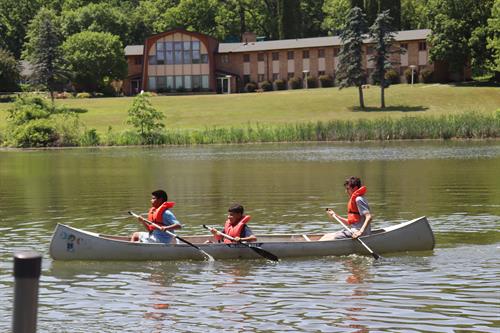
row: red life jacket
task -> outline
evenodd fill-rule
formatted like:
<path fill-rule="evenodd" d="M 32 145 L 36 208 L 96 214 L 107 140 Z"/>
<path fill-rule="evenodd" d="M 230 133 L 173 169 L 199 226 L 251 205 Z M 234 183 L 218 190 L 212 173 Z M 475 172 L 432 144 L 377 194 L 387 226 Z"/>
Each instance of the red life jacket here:
<path fill-rule="evenodd" d="M 353 192 L 348 202 L 347 207 L 348 214 L 347 221 L 348 219 L 348 224 L 354 224 L 358 223 L 361 219 L 361 218 L 356 202 L 356 198 L 365 194 L 367 190 L 368 189 L 364 186 L 361 187 Z"/>
<path fill-rule="evenodd" d="M 236 225 L 232 226 L 228 218 L 227 220 L 226 220 L 224 229 L 224 233 L 234 238 L 235 237 L 240 237 L 247 222 L 250 221 L 251 217 L 250 215 L 245 215 Z M 226 238 L 224 238 L 224 243 L 228 244 L 233 243 L 232 241 Z"/>
<path fill-rule="evenodd" d="M 159 225 L 163 225 L 163 213 L 168 209 L 172 208 L 175 204 L 175 202 L 164 202 L 157 208 L 151 207 L 151 208 L 148 213 L 148 220 L 155 223 Z M 147 225 L 147 230 L 151 231 L 155 230 L 155 226 Z"/>

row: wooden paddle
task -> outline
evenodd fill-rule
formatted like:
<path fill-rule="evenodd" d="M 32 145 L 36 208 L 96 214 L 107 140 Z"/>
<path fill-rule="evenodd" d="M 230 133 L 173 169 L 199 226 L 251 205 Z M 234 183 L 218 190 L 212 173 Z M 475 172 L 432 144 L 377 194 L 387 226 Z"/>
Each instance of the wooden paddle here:
<path fill-rule="evenodd" d="M 239 241 L 237 242 L 251 249 L 261 256 L 269 260 L 274 261 L 279 261 L 279 258 L 275 255 L 257 246 L 256 245 L 252 246 L 247 243 L 246 243 Z M 210 230 L 214 229 L 218 234 L 232 241 L 235 241 L 235 238 L 232 237 L 215 229 L 216 228 L 209 227 L 204 224 L 203 225 L 204 228 Z"/>
<path fill-rule="evenodd" d="M 359 237 L 355 239 L 358 240 L 369 252 L 376 260 L 379 259 L 380 256 L 376 253 L 370 248 L 369 248 Z M 337 214 L 334 213 L 333 216 L 345 229 L 352 233 L 352 230 L 342 222 L 342 220 L 338 218 Z M 331 209 L 329 208 L 325 209 L 327 210 L 327 211 Z"/>
<path fill-rule="evenodd" d="M 160 226 L 137 214 L 133 212 L 129 211 L 128 212 L 129 214 L 137 218 L 139 218 L 146 223 L 161 231 L 166 233 L 184 243 L 185 243 L 190 246 L 193 247 L 199 251 L 211 262 L 215 261 L 215 259 L 209 254 L 197 246 L 188 241 L 181 237 L 167 230 L 162 230 Z"/>

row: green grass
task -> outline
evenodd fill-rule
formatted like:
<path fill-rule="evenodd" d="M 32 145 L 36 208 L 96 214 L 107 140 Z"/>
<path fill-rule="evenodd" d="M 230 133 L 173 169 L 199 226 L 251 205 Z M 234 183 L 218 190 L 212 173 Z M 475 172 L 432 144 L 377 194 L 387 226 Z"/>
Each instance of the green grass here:
<path fill-rule="evenodd" d="M 220 95 L 159 96 L 150 98 L 154 106 L 165 114 L 166 129 L 179 129 L 198 130 L 215 127 L 221 128 L 244 128 L 255 124 L 273 125 L 293 124 L 322 121 L 343 120 L 352 121 L 362 119 L 371 120 L 387 118 L 395 120 L 405 116 L 433 116 L 454 115 L 472 111 L 477 113 L 490 115 L 500 107 L 500 89 L 496 87 L 482 87 L 418 84 L 414 86 L 399 84 L 386 89 L 386 110 L 379 109 L 380 88 L 373 86 L 364 90 L 366 109 L 360 111 L 357 89 L 351 88 L 340 90 L 336 88 L 297 90 L 244 94 Z M 103 135 L 110 125 L 115 132 L 131 129 L 126 123 L 128 109 L 132 104 L 133 97 L 122 98 L 101 98 L 57 100 L 57 105 L 65 105 L 71 108 L 86 108 L 88 112 L 79 114 L 81 120 L 89 129 L 94 128 Z M 8 103 L 0 103 L 0 131 L 6 126 L 6 109 L 12 104 Z"/>

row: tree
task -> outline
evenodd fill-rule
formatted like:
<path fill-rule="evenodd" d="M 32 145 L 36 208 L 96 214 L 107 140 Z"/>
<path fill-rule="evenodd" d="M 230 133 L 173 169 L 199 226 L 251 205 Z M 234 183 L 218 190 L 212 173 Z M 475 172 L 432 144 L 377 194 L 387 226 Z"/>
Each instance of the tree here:
<path fill-rule="evenodd" d="M 292 39 L 301 37 L 301 21 L 300 0 L 278 0 L 278 13 L 279 39 Z"/>
<path fill-rule="evenodd" d="M 490 19 L 488 19 L 488 27 L 490 34 L 487 41 L 488 43 L 487 47 L 493 54 L 493 58 L 494 60 L 491 65 L 491 69 L 495 74 L 495 78 L 498 83 L 500 80 L 500 0 L 496 0 L 492 9 L 492 14 Z"/>
<path fill-rule="evenodd" d="M 18 82 L 20 78 L 20 69 L 19 64 L 12 54 L 8 51 L 4 50 L 0 48 L 0 91 L 9 92 L 16 91 L 18 87 Z"/>
<path fill-rule="evenodd" d="M 164 128 L 164 124 L 160 122 L 164 117 L 163 113 L 159 112 L 152 106 L 147 93 L 142 93 L 137 95 L 134 99 L 132 107 L 128 111 L 128 118 L 127 123 L 133 125 L 137 129 L 139 134 L 143 139 L 145 143 L 152 143 L 153 135 L 158 129 Z"/>
<path fill-rule="evenodd" d="M 429 0 L 429 9 L 431 20 L 432 33 L 428 40 L 432 46 L 430 53 L 430 59 L 433 61 L 443 61 L 448 63 L 451 70 L 457 73 L 463 78 L 463 70 L 470 60 L 472 62 L 474 72 L 481 73 L 485 64 L 490 61 L 492 56 L 487 49 L 487 39 L 481 29 L 487 25 L 487 21 L 491 14 L 491 9 L 493 5 L 493 0 Z"/>
<path fill-rule="evenodd" d="M 33 81 L 43 85 L 49 90 L 52 102 L 54 102 L 54 91 L 57 85 L 66 75 L 62 68 L 62 62 L 60 46 L 62 38 L 56 14 L 51 9 L 42 8 L 31 22 L 27 34 L 27 40 L 23 54 L 23 58 L 33 65 L 34 70 Z"/>
<path fill-rule="evenodd" d="M 350 0 L 325 0 L 324 4 L 322 9 L 324 13 L 324 19 L 322 23 L 322 28 L 328 31 L 330 35 L 339 35 L 344 28 L 346 20 L 345 19 L 347 16 L 350 9 Z"/>
<path fill-rule="evenodd" d="M 85 31 L 72 35 L 64 42 L 62 46 L 64 57 L 67 63 L 68 70 L 74 73 L 74 82 L 78 90 L 83 90 L 91 92 L 101 90 L 107 87 L 114 80 L 123 79 L 127 72 L 127 65 L 125 58 L 123 46 L 118 36 L 107 33 Z"/>
<path fill-rule="evenodd" d="M 175 28 L 181 27 L 191 31 L 199 32 L 214 36 L 216 32 L 216 23 L 215 19 L 218 8 L 218 4 L 217 0 L 180 0 L 177 6 L 171 7 L 165 11 L 156 25 L 156 30 L 163 31 Z"/>
<path fill-rule="evenodd" d="M 386 72 L 391 66 L 389 59 L 391 53 L 395 53 L 390 49 L 395 41 L 393 29 L 391 24 L 393 19 L 390 16 L 390 11 L 386 10 L 378 15 L 374 23 L 370 28 L 370 36 L 375 43 L 375 54 L 369 59 L 375 62 L 375 69 L 372 75 L 376 82 L 380 82 L 381 92 L 381 108 L 385 108 L 385 100 L 384 89 L 389 86 L 390 82 L 385 80 L 385 76 Z"/>
<path fill-rule="evenodd" d="M 429 19 L 428 6 L 427 7 L 428 0 L 401 0 L 401 30 L 406 30 L 425 29 L 430 28 L 430 23 Z"/>
<path fill-rule="evenodd" d="M 365 108 L 364 103 L 362 86 L 365 82 L 365 74 L 362 63 L 363 34 L 366 32 L 366 24 L 365 15 L 359 7 L 353 7 L 350 11 L 347 17 L 345 28 L 340 35 L 342 42 L 342 46 L 339 55 L 339 67 L 336 76 L 337 81 L 340 89 L 347 87 L 354 86 L 358 87 L 360 107 Z"/>
<path fill-rule="evenodd" d="M 300 3 L 301 21 L 301 25 L 302 37 L 316 37 L 324 35 L 328 31 L 322 27 L 322 23 L 324 20 L 325 15 L 322 9 L 325 2 L 325 0 L 301 0 Z"/>

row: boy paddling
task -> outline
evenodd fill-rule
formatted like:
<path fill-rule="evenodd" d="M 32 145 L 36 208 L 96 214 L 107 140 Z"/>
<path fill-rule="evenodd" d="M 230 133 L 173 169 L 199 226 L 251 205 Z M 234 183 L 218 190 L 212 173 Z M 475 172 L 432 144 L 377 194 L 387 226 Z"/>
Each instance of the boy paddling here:
<path fill-rule="evenodd" d="M 322 241 L 347 238 L 351 238 L 355 239 L 361 236 L 369 235 L 371 232 L 371 227 L 372 215 L 371 215 L 368 203 L 364 197 L 367 190 L 365 186 L 362 186 L 360 178 L 354 176 L 349 178 L 344 182 L 344 186 L 349 199 L 347 207 L 348 213 L 347 219 L 338 215 L 331 209 L 327 209 L 327 214 L 333 218 L 336 216 L 346 224 L 347 224 L 351 231 L 345 230 L 333 233 L 326 234 L 319 240 Z"/>
<path fill-rule="evenodd" d="M 224 226 L 223 233 L 234 238 L 234 241 L 228 239 L 219 234 L 215 228 L 211 228 L 210 230 L 214 237 L 217 242 L 221 242 L 222 241 L 227 244 L 233 243 L 244 242 L 254 242 L 258 239 L 256 237 L 246 223 L 251 219 L 250 215 L 244 215 L 244 207 L 238 204 L 235 204 L 228 209 L 228 216 Z"/>
<path fill-rule="evenodd" d="M 174 202 L 168 202 L 168 194 L 163 190 L 157 190 L 152 192 L 151 203 L 151 207 L 148 213 L 148 220 L 156 224 L 160 228 L 157 228 L 145 222 L 140 218 L 137 219 L 148 229 L 148 232 L 134 232 L 131 237 L 131 241 L 135 242 L 152 243 L 170 243 L 173 237 L 164 231 L 174 232 L 174 230 L 182 228 L 181 224 L 170 210 L 175 204 Z"/>

